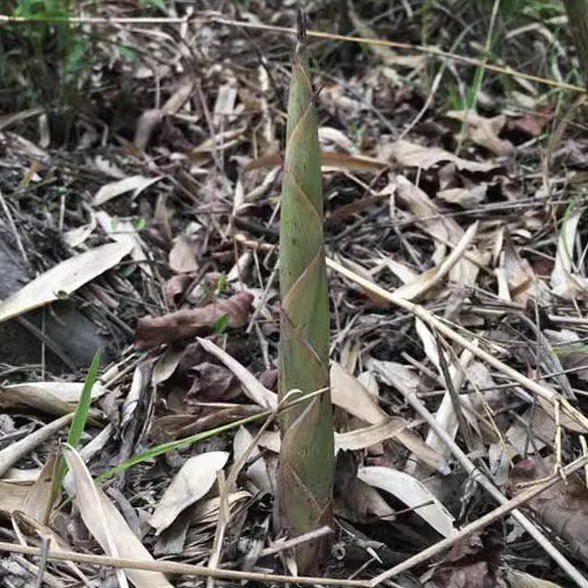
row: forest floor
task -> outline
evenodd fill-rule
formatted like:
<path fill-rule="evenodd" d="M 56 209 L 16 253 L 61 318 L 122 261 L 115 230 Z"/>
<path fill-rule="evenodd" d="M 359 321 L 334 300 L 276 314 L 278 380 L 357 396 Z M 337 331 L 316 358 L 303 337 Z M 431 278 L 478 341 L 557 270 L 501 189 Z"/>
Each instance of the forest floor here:
<path fill-rule="evenodd" d="M 67 25 L 0 24 L 0 299 L 0 583 L 4 586 L 125 586 L 106 558 L 66 563 L 19 553 L 28 545 L 111 557 L 152 560 L 151 572 L 126 570 L 129 581 L 139 588 L 203 586 L 202 568 L 173 567 L 172 562 L 217 569 L 216 584 L 278 584 L 268 575 L 291 572 L 288 537 L 277 537 L 271 523 L 280 440 L 274 417 L 279 329 L 278 237 L 281 168 L 296 13 L 295 2 L 129 2 L 104 2 L 74 14 Z M 331 311 L 331 393 L 335 408 L 337 464 L 331 558 L 321 576 L 362 582 L 408 562 L 380 580 L 382 585 L 430 588 L 588 586 L 588 496 L 584 474 L 588 425 L 587 204 L 588 139 L 584 93 L 562 7 L 529 2 L 499 3 L 334 1 L 308 4 L 309 44 L 323 158 L 326 245 Z M 101 358 L 89 418 L 77 449 L 64 449 L 69 468 L 62 495 L 56 496 L 61 451 L 90 368 L 96 350 Z M 481 518 L 516 497 L 523 509 Z M 445 538 L 445 550 L 423 552 Z"/>

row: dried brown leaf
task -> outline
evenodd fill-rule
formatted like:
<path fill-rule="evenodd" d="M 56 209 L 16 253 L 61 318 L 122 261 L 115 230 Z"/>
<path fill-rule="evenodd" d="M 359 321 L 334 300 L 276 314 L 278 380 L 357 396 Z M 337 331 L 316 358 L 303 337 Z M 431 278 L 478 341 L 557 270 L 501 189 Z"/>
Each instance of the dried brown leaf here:
<path fill-rule="evenodd" d="M 385 146 L 382 151 L 380 159 L 384 161 L 392 159 L 400 165 L 407 167 L 415 167 L 425 169 L 429 169 L 441 163 L 450 162 L 454 163 L 459 170 L 466 170 L 472 172 L 488 173 L 499 168 L 498 164 L 490 162 L 483 163 L 466 160 L 455 155 L 438 147 L 426 147 L 404 140 L 400 140 Z"/>
<path fill-rule="evenodd" d="M 176 240 L 169 254 L 169 266 L 175 273 L 185 273 L 198 271 L 199 266 L 192 245 L 188 239 L 181 234 Z"/>
<path fill-rule="evenodd" d="M 206 330 L 213 328 L 222 317 L 227 316 L 228 320 L 228 327 L 237 328 L 246 326 L 254 297 L 249 292 L 240 292 L 225 300 L 221 300 L 200 308 L 179 310 L 160 317 L 145 317 L 138 320 L 135 335 L 135 348 L 141 350 L 146 349 L 202 333 Z"/>
<path fill-rule="evenodd" d="M 484 117 L 470 110 L 466 111 L 451 111 L 446 114 L 447 117 L 461 122 L 465 136 L 478 145 L 499 156 L 504 156 L 511 153 L 516 149 L 510 141 L 500 138 L 499 135 L 505 126 L 507 121 L 506 116 L 500 115 L 490 118 Z"/>

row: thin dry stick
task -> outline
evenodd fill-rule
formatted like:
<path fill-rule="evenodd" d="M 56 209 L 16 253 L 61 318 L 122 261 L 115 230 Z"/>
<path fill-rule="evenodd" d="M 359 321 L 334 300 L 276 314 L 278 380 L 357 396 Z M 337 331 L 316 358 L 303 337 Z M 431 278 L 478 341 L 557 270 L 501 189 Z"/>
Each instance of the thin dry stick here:
<path fill-rule="evenodd" d="M 490 363 L 503 371 L 505 367 L 510 376 L 512 371 L 516 376 L 515 380 L 529 388 L 528 383 L 533 384 L 532 388 L 539 387 L 543 395 L 548 392 L 554 396 L 551 392 L 513 370 L 486 352 L 473 345 L 466 339 L 452 330 L 422 307 L 398 298 L 384 289 L 379 287 L 337 263 L 327 257 L 327 266 L 374 293 L 411 312 L 435 328 L 440 325 L 439 331 L 468 349 L 475 355 L 483 359 L 490 358 Z M 405 395 L 408 401 L 435 431 L 438 436 L 444 441 L 466 471 L 470 475 L 501 504 L 505 504 L 507 499 L 482 472 L 478 470 L 467 456 L 457 445 L 444 429 L 440 427 L 433 416 L 426 408 L 414 393 L 408 393 L 400 389 Z M 568 560 L 562 555 L 522 512 L 515 510 L 511 513 L 523 527 L 563 570 L 582 588 L 588 588 L 588 582 Z M 378 577 L 380 582 L 384 579 L 383 575 Z"/>
<path fill-rule="evenodd" d="M 456 535 L 442 540 L 374 578 L 371 583 L 373 587 L 385 580 L 405 572 L 414 567 L 421 564 L 452 546 L 459 541 L 470 535 L 483 529 L 534 498 L 557 483 L 562 481 L 557 474 L 551 476 L 547 481 L 529 488 L 514 498 L 461 529 Z M 564 468 L 566 476 L 588 464 L 588 456 L 582 456 Z M 586 586 L 588 583 L 578 571 L 580 582 L 576 580 L 579 586 Z"/>
<path fill-rule="evenodd" d="M 46 554 L 49 560 L 67 561 L 118 568 L 137 569 L 165 573 L 198 576 L 240 581 L 253 581 L 271 583 L 313 585 L 371 588 L 370 580 L 350 580 L 331 578 L 300 576 L 295 578 L 291 576 L 239 571 L 222 569 L 209 569 L 203 566 L 179 563 L 167 561 L 130 559 L 90 554 L 84 554 L 71 551 L 50 551 Z M 42 550 L 36 547 L 0 542 L 0 551 L 36 556 L 42 555 Z"/>

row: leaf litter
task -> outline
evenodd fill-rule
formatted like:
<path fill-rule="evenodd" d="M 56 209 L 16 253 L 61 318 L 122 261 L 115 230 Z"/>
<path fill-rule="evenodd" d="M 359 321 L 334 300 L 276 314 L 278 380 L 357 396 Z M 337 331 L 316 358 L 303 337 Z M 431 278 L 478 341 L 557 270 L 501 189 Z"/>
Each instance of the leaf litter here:
<path fill-rule="evenodd" d="M 97 43 L 94 58 L 109 66 L 96 69 L 95 116 L 79 116 L 77 137 L 59 141 L 59 124 L 47 125 L 39 110 L 10 111 L 0 124 L 3 175 L 0 179 L 1 346 L 0 351 L 0 511 L 14 524 L 1 527 L 12 543 L 42 545 L 41 537 L 51 537 L 51 549 L 154 561 L 154 555 L 229 569 L 281 573 L 286 540 L 272 533 L 271 508 L 279 444 L 274 414 L 279 306 L 276 273 L 285 95 L 292 44 L 272 28 L 250 35 L 228 21 L 294 23 L 292 4 L 225 4 L 223 16 L 194 9 L 188 22 L 104 28 L 108 43 Z M 347 268 L 345 275 L 331 262 L 331 386 L 335 409 L 337 465 L 333 556 L 324 575 L 370 579 L 422 554 L 392 579 L 400 586 L 584 586 L 588 565 L 585 537 L 586 482 L 576 473 L 523 504 L 523 510 L 461 537 L 460 532 L 532 484 L 538 485 L 586 452 L 586 238 L 583 197 L 585 139 L 576 123 L 557 119 L 561 103 L 575 102 L 573 92 L 487 70 L 480 87 L 473 88 L 474 69 L 461 61 L 413 50 L 322 39 L 311 46 L 322 67 L 315 69 L 325 198 L 327 255 Z M 422 26 L 418 3 L 405 2 L 393 20 L 372 2 L 329 2 L 308 11 L 314 29 L 382 40 Z M 63 449 L 71 471 L 65 482 L 71 499 L 58 502 L 56 463 L 86 376 L 68 360 L 73 348 L 83 350 L 87 368 L 97 346 L 96 331 L 108 341 L 101 376 L 92 389 L 90 415 L 78 447 Z M 536 66 L 535 75 L 549 77 L 529 48 L 550 49 L 568 35 L 555 18 L 524 29 L 508 11 L 498 16 L 506 32 L 503 59 L 516 70 Z M 117 575 L 120 585 L 194 587 L 194 577 L 126 569 Z M 102 572 L 83 564 L 50 562 L 45 573 L 48 582 L 96 584 Z M 489 26 L 490 11 L 468 5 L 459 16 L 474 23 L 471 44 L 456 44 L 457 53 L 476 60 Z M 462 33 L 457 18 L 433 4 L 436 25 L 426 43 L 450 51 L 447 40 Z M 116 3 L 105 2 L 96 11 L 111 19 L 129 14 Z M 150 16 L 174 16 L 170 8 L 154 5 L 140 9 Z M 558 66 L 572 73 L 574 65 L 563 51 Z M 0 565 L 14 577 L 13 561 L 3 556 Z M 117 45 L 133 48 L 132 61 L 116 50 Z M 468 101 L 468 88 L 477 92 L 476 109 Z M 16 575 L 29 578 L 24 558 Z M 450 542 L 440 552 L 430 552 L 444 538 Z M 476 481 L 486 475 L 494 491 Z M 431 70 L 444 82 L 431 84 Z M 99 477 L 119 466 L 115 477 Z"/>

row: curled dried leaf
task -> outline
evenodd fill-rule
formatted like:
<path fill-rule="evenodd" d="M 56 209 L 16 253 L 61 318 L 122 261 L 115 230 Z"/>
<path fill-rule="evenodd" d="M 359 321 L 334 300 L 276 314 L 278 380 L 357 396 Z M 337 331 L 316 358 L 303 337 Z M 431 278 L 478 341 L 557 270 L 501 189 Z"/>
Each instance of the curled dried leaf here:
<path fill-rule="evenodd" d="M 238 328 L 246 326 L 254 296 L 247 292 L 239 292 L 227 300 L 221 300 L 200 308 L 179 310 L 160 317 L 144 317 L 138 321 L 135 334 L 135 349 L 144 350 L 162 344 L 203 333 L 204 330 L 213 328 L 221 318 L 226 317 L 227 327 Z"/>

